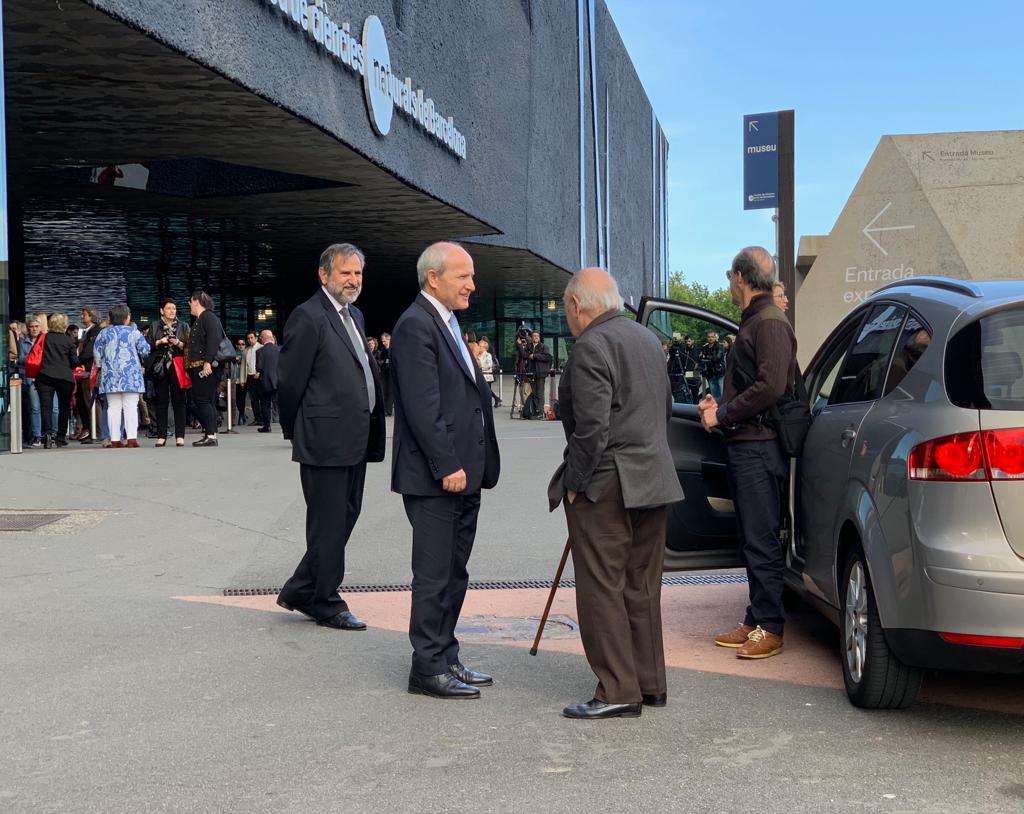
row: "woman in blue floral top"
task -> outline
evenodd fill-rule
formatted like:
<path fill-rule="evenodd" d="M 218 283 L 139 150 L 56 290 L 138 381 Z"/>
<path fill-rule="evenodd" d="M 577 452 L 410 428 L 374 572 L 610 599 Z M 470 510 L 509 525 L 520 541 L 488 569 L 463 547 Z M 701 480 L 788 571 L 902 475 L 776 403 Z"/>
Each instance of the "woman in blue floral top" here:
<path fill-rule="evenodd" d="M 109 315 L 110 326 L 101 330 L 96 339 L 94 349 L 95 366 L 99 368 L 98 380 L 99 392 L 105 395 L 107 400 L 107 419 L 112 448 L 122 447 L 121 436 L 122 418 L 127 440 L 124 446 L 137 448 L 139 394 L 145 391 L 142 363 L 139 358 L 150 353 L 150 346 L 139 330 L 130 324 L 131 315 L 127 304 L 120 304 L 111 309 Z"/>

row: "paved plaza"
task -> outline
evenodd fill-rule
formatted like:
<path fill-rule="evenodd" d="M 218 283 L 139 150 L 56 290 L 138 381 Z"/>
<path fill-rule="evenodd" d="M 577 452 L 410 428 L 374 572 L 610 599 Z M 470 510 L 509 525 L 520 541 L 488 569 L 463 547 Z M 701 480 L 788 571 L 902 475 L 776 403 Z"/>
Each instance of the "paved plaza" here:
<path fill-rule="evenodd" d="M 904 712 L 866 712 L 850 706 L 842 689 L 835 628 L 807 611 L 794 612 L 782 656 L 748 664 L 710 643 L 710 635 L 738 620 L 746 589 L 735 572 L 675 580 L 663 590 L 670 705 L 629 721 L 573 722 L 558 716 L 564 703 L 589 700 L 594 684 L 579 643 L 572 588 L 561 589 L 539 657 L 528 655 L 529 639 L 547 591 L 514 584 L 551 578 L 566 538 L 563 517 L 546 511 L 545 487 L 563 449 L 560 424 L 512 421 L 498 411 L 503 473 L 499 488 L 485 494 L 470 578 L 493 584 L 470 591 L 462 619 L 463 659 L 497 677 L 478 702 L 444 702 L 406 694 L 410 647 L 405 632 L 409 593 L 389 588 L 408 584 L 411 535 L 400 498 L 388 490 L 390 463 L 370 466 L 362 517 L 348 549 L 346 584 L 376 589 L 348 594 L 350 605 L 371 627 L 364 633 L 340 633 L 280 611 L 269 592 L 289 575 L 303 548 L 303 508 L 297 470 L 281 437 L 244 427 L 214 449 L 107 450 L 83 447 L 0 456 L 0 512 L 47 512 L 66 515 L 35 531 L 0 532 L 0 812 L 204 812 L 433 811 L 1006 812 L 1024 808 L 1024 689 L 1020 677 L 929 674 L 920 704 Z"/>

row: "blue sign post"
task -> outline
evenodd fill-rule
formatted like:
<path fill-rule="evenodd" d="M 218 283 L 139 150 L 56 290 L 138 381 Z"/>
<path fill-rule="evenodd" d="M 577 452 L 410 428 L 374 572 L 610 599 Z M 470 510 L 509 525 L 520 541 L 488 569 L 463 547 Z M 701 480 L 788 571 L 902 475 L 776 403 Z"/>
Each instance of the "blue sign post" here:
<path fill-rule="evenodd" d="M 775 112 L 743 116 L 743 125 L 744 209 L 779 208 L 779 114 Z"/>

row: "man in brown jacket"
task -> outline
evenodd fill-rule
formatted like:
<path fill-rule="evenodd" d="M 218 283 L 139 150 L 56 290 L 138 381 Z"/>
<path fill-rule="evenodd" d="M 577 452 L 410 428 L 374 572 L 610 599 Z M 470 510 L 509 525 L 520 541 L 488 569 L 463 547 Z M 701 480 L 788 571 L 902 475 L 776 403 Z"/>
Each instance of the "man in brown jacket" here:
<path fill-rule="evenodd" d="M 709 431 L 720 426 L 726 435 L 729 474 L 739 526 L 741 551 L 747 566 L 749 601 L 744 620 L 735 630 L 715 636 L 717 646 L 736 648 L 738 658 L 759 659 L 775 655 L 782 651 L 784 616 L 782 601 L 785 558 L 779 538 L 783 485 L 788 476 L 789 462 L 765 416 L 794 382 L 796 363 L 796 340 L 791 325 L 773 300 L 774 261 L 763 247 L 746 247 L 736 256 L 727 274 L 734 303 L 743 309 L 736 341 L 728 359 L 721 405 L 709 395 L 699 404 L 703 426 Z M 757 374 L 751 381 L 736 369 L 740 366 Z"/>
<path fill-rule="evenodd" d="M 572 277 L 564 294 L 567 321 L 576 341 L 559 383 L 559 402 L 567 445 L 563 462 L 551 480 L 548 491 L 551 510 L 564 501 L 576 579 L 577 612 L 586 656 L 599 681 L 591 702 L 568 705 L 562 712 L 568 718 L 597 719 L 639 716 L 643 705 L 659 707 L 666 705 L 666 681 L 660 607 L 661 583 L 668 505 L 683 497 L 666 437 L 673 402 L 662 349 L 656 335 L 622 314 L 622 299 L 613 278 L 602 269 L 587 268 Z"/>

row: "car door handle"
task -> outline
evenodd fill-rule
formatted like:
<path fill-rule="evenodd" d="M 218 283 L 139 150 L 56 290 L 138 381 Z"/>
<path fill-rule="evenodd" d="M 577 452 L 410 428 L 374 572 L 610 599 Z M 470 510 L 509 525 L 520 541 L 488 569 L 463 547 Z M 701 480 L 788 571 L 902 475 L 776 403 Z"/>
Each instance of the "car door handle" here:
<path fill-rule="evenodd" d="M 855 439 L 857 434 L 856 430 L 849 428 L 846 429 L 841 432 L 842 446 L 845 449 L 849 444 L 849 443 Z"/>

